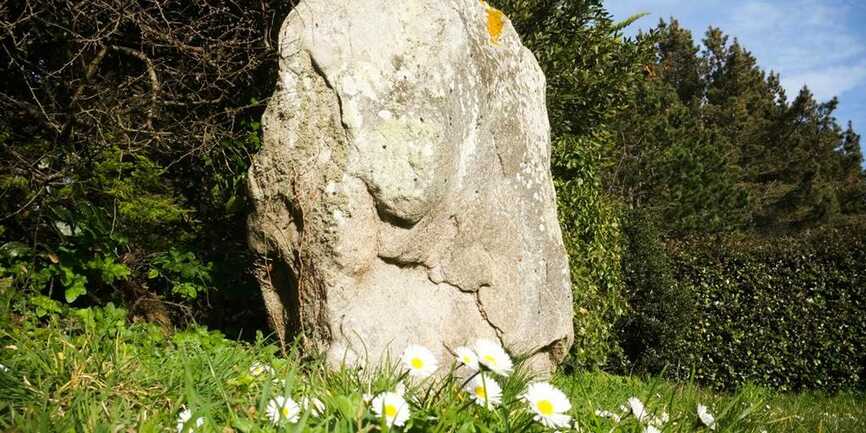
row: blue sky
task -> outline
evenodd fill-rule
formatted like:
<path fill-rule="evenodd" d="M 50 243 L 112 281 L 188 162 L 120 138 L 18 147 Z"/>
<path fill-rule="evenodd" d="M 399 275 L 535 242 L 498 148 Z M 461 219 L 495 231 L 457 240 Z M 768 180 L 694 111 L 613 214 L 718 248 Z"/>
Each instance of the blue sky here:
<path fill-rule="evenodd" d="M 660 18 L 676 17 L 684 27 L 691 30 L 698 43 L 709 25 L 720 27 L 728 36 L 735 37 L 754 54 L 764 69 L 779 72 L 789 100 L 796 96 L 803 84 L 807 84 L 819 100 L 826 100 L 838 95 L 840 102 L 836 115 L 843 127 L 851 120 L 856 131 L 866 138 L 866 0 L 606 0 L 605 5 L 618 21 L 639 12 L 651 13 L 634 24 L 628 33 L 655 26 Z"/>

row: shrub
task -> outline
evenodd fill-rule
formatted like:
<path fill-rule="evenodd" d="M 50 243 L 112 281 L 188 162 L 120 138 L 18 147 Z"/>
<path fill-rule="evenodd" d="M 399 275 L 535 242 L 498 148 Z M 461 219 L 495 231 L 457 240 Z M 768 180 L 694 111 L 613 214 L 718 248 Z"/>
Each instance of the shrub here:
<path fill-rule="evenodd" d="M 565 2 L 549 2 L 541 0 L 498 0 L 491 3 L 506 12 L 525 45 L 534 53 L 547 79 L 547 106 L 551 124 L 552 146 L 551 167 L 557 194 L 560 223 L 570 263 L 574 298 L 575 342 L 569 364 L 581 368 L 598 368 L 619 351 L 613 325 L 624 310 L 620 269 L 620 234 L 617 205 L 602 193 L 600 169 L 607 150 L 613 142 L 611 122 L 621 112 L 628 109 L 638 82 L 643 78 L 642 65 L 648 61 L 651 51 L 648 39 L 642 43 L 623 39 L 621 30 L 631 22 L 615 23 L 600 0 Z"/>
<path fill-rule="evenodd" d="M 669 373 L 682 378 L 692 374 L 696 380 L 719 387 L 732 387 L 752 382 L 785 390 L 863 388 L 866 383 L 866 248 L 866 222 L 859 221 L 807 231 L 800 234 L 767 239 L 759 239 L 736 236 L 689 239 L 668 244 L 674 275 L 679 285 L 693 297 L 696 314 L 682 346 L 668 360 L 673 366 Z"/>
<path fill-rule="evenodd" d="M 276 28 L 293 5 L 282 1 L 132 2 L 120 6 L 112 1 L 26 0 L 0 6 L 1 45 L 8 61 L 0 62 L 0 210 L 0 280 L 28 294 L 37 294 L 81 306 L 121 303 L 135 316 L 158 317 L 161 322 L 203 321 L 213 325 L 241 325 L 240 314 L 253 326 L 264 325 L 255 290 L 245 238 L 246 198 L 245 177 L 250 155 L 259 149 L 260 116 L 276 79 Z"/>
<path fill-rule="evenodd" d="M 639 371 L 660 372 L 681 346 L 693 314 L 693 299 L 674 281 L 670 260 L 665 250 L 665 245 L 655 223 L 645 210 L 632 210 L 624 216 L 623 233 L 624 241 L 622 267 L 626 298 L 629 310 L 616 325 L 621 345 L 629 363 Z"/>

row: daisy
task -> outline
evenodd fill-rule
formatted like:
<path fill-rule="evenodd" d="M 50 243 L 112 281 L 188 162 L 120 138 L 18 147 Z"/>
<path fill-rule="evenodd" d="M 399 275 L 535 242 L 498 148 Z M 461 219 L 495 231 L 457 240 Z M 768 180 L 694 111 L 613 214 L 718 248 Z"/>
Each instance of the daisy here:
<path fill-rule="evenodd" d="M 435 357 L 431 351 L 425 347 L 417 345 L 409 345 L 405 350 L 401 356 L 401 360 L 404 365 L 409 371 L 410 376 L 421 378 L 427 377 L 433 374 L 438 367 L 438 363 Z"/>
<path fill-rule="evenodd" d="M 529 403 L 531 408 L 536 414 L 534 419 L 549 428 L 568 428 L 570 421 L 570 416 L 565 414 L 571 409 L 571 405 L 564 393 L 550 384 L 545 382 L 529 384 L 523 398 Z"/>
<path fill-rule="evenodd" d="M 661 430 L 655 426 L 651 425 L 648 425 L 644 428 L 643 433 L 661 433 Z"/>
<path fill-rule="evenodd" d="M 604 418 L 608 418 L 614 421 L 614 423 L 618 423 L 621 421 L 621 417 L 617 414 L 606 410 L 596 410 L 595 412 L 596 416 L 602 417 Z"/>
<path fill-rule="evenodd" d="M 280 396 L 276 396 L 268 402 L 267 411 L 267 415 L 273 424 L 277 425 L 285 422 L 294 423 L 298 422 L 300 411 L 300 407 L 295 401 L 288 397 Z"/>
<path fill-rule="evenodd" d="M 716 426 L 716 422 L 714 416 L 709 412 L 707 407 L 701 404 L 697 404 L 697 414 L 701 422 L 712 430 L 715 430 Z"/>
<path fill-rule="evenodd" d="M 325 406 L 323 402 L 317 398 L 313 397 L 314 398 L 302 397 L 300 404 L 301 408 L 305 411 L 309 411 L 313 416 L 317 417 L 322 415 L 325 410 Z"/>
<path fill-rule="evenodd" d="M 189 423 L 192 417 L 192 411 L 184 406 L 179 414 L 178 413 L 177 425 L 176 429 L 178 433 L 186 432 L 190 432 L 194 431 L 193 423 Z M 194 421 L 195 427 L 202 427 L 205 421 L 203 417 L 199 417 Z"/>
<path fill-rule="evenodd" d="M 648 420 L 649 414 L 647 413 L 644 405 L 639 398 L 635 397 L 630 397 L 627 402 L 630 410 L 638 420 L 638 421 L 643 422 Z"/>
<path fill-rule="evenodd" d="M 464 390 L 469 393 L 472 399 L 478 404 L 487 407 L 493 407 L 498 406 L 501 402 L 502 390 L 499 384 L 493 379 L 483 375 L 483 373 L 474 376 L 465 386 Z"/>
<path fill-rule="evenodd" d="M 666 412 L 661 412 L 663 413 L 659 416 L 653 416 L 649 423 L 654 426 L 661 427 L 669 421 L 669 414 Z"/>
<path fill-rule="evenodd" d="M 454 349 L 458 362 L 473 370 L 477 371 L 480 370 L 479 362 L 478 357 L 473 350 L 465 346 L 461 346 Z"/>
<path fill-rule="evenodd" d="M 513 367 L 512 361 L 500 344 L 491 340 L 485 339 L 480 339 L 475 342 L 474 348 L 478 358 L 479 363 L 494 372 L 507 377 L 511 372 Z"/>
<path fill-rule="evenodd" d="M 376 396 L 372 401 L 372 409 L 378 418 L 384 418 L 385 422 L 389 427 L 394 426 L 403 426 L 410 416 L 409 404 L 404 400 L 402 396 L 393 392 L 385 392 Z"/>
<path fill-rule="evenodd" d="M 406 392 L 406 388 L 405 384 L 401 381 L 395 385 L 395 393 L 402 397 L 404 396 Z"/>
<path fill-rule="evenodd" d="M 261 375 L 266 373 L 270 375 L 274 375 L 275 371 L 272 367 L 263 363 L 257 361 L 252 363 L 248 370 L 253 377 L 257 377 Z"/>

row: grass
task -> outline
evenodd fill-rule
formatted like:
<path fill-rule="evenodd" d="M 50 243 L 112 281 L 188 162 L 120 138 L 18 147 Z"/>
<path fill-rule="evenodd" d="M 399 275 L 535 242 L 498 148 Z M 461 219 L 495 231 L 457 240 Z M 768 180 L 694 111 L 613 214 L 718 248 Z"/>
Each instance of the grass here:
<path fill-rule="evenodd" d="M 372 432 L 389 430 L 370 411 L 362 395 L 392 390 L 402 377 L 393 369 L 328 371 L 316 359 L 303 359 L 296 355 L 280 357 L 276 348 L 261 338 L 255 343 L 238 342 L 198 327 L 169 335 L 152 325 L 127 323 L 125 310 L 107 307 L 36 319 L 10 315 L 0 320 L 0 363 L 9 369 L 0 373 L 0 432 L 175 432 L 178 414 L 185 406 L 206 423 L 196 431 L 219 432 L 329 431 L 338 432 Z M 617 412 L 630 396 L 639 397 L 653 416 L 669 413 L 662 432 L 693 432 L 710 431 L 699 422 L 695 410 L 697 403 L 706 404 L 718 420 L 717 432 L 866 432 L 866 398 L 858 394 L 825 395 L 818 393 L 782 394 L 749 385 L 733 393 L 716 393 L 691 384 L 672 383 L 655 378 L 620 377 L 595 371 L 555 376 L 551 381 L 568 395 L 579 432 L 643 432 L 645 427 L 632 416 L 625 416 L 619 424 L 594 414 L 601 409 Z M 412 406 L 412 417 L 404 428 L 391 430 L 426 432 L 550 432 L 535 421 L 519 397 L 529 379 L 519 372 L 502 380 L 504 405 L 493 411 L 474 404 L 460 389 L 463 380 L 453 378 L 409 384 L 406 395 Z M 318 397 L 326 404 L 326 412 L 318 418 L 304 414 L 298 423 L 275 428 L 266 417 L 267 402 L 276 394 L 290 395 L 297 401 L 303 396 Z M 249 368 L 255 361 L 271 365 L 276 373 L 253 377 Z"/>

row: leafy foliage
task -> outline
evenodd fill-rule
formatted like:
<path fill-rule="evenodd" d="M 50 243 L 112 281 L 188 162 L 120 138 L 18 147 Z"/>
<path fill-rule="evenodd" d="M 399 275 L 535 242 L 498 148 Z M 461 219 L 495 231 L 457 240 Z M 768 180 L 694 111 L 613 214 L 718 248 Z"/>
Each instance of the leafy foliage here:
<path fill-rule="evenodd" d="M 0 275 L 19 289 L 82 306 L 115 302 L 129 305 L 136 316 L 152 317 L 156 309 L 164 321 L 197 319 L 221 325 L 242 313 L 209 315 L 213 306 L 244 303 L 254 321 L 258 299 L 252 294 L 254 279 L 246 272 L 250 261 L 245 245 L 245 175 L 250 155 L 260 147 L 258 119 L 275 82 L 275 28 L 292 6 L 286 2 L 167 1 L 124 4 L 109 0 L 27 0 L 0 6 L 0 44 L 7 59 L 0 68 L 0 184 L 0 222 L 5 228 L 0 237 Z"/>
<path fill-rule="evenodd" d="M 721 387 L 732 387 L 751 382 L 786 390 L 813 388 L 836 390 L 843 388 L 866 387 L 866 247 L 866 223 L 854 221 L 841 226 L 816 229 L 797 236 L 764 239 L 730 236 L 708 239 L 695 238 L 671 243 L 671 262 L 679 290 L 691 294 L 695 316 L 683 338 L 684 344 L 667 359 L 672 376 L 683 378 L 692 375 L 698 381 Z"/>
<path fill-rule="evenodd" d="M 695 309 L 692 294 L 675 280 L 664 242 L 651 215 L 646 210 L 633 210 L 625 215 L 624 234 L 625 243 L 623 259 L 623 273 L 629 310 L 620 320 L 617 325 L 620 341 L 629 364 L 625 366 L 627 371 L 633 368 L 639 371 L 659 373 L 681 353 L 689 327 L 693 322 Z"/>
<path fill-rule="evenodd" d="M 840 238 L 839 231 L 846 229 L 863 238 L 862 225 L 844 225 L 863 218 L 866 182 L 858 136 L 851 125 L 844 131 L 833 116 L 838 101 L 817 102 L 807 87 L 789 101 L 776 73 L 765 74 L 750 51 L 715 27 L 706 31 L 702 52 L 689 33 L 674 20 L 637 37 L 653 44 L 654 58 L 646 67 L 645 80 L 638 82 L 632 110 L 621 111 L 614 121 L 615 141 L 602 166 L 603 185 L 630 210 L 624 226 L 625 249 L 622 265 L 629 310 L 620 322 L 620 340 L 632 368 L 655 373 L 666 371 L 676 378 L 691 378 L 720 387 L 736 387 L 751 382 L 788 389 L 863 387 L 863 357 L 850 350 L 862 351 L 863 308 L 862 295 L 862 243 Z"/>
<path fill-rule="evenodd" d="M 552 166 L 565 244 L 570 259 L 572 283 L 574 288 L 576 345 L 571 362 L 574 366 L 592 368 L 604 365 L 618 350 L 612 323 L 624 312 L 620 268 L 620 233 L 616 202 L 603 195 L 600 170 L 605 150 L 613 140 L 610 120 L 621 111 L 628 108 L 636 82 L 642 79 L 641 66 L 650 46 L 623 39 L 620 31 L 627 23 L 614 23 L 600 0 L 583 0 L 568 2 L 549 2 L 538 0 L 503 0 L 495 2 L 511 19 L 523 42 L 536 56 L 547 78 L 547 100 L 552 132 Z"/>
<path fill-rule="evenodd" d="M 607 155 L 603 172 L 605 188 L 630 206 L 653 210 L 664 223 L 663 231 L 676 235 L 688 233 L 745 230 L 768 232 L 794 231 L 866 211 L 866 175 L 863 170 L 859 138 L 850 123 L 844 131 L 833 116 L 839 101 L 818 102 L 806 87 L 791 101 L 785 94 L 779 75 L 761 70 L 755 57 L 735 39 L 732 43 L 720 29 L 710 27 L 703 40 L 703 52 L 695 43 L 690 32 L 673 20 L 669 23 L 662 21 L 653 31 L 638 38 L 654 44 L 655 59 L 646 66 L 646 79 L 639 83 L 633 110 L 623 110 L 615 122 L 615 144 Z"/>

